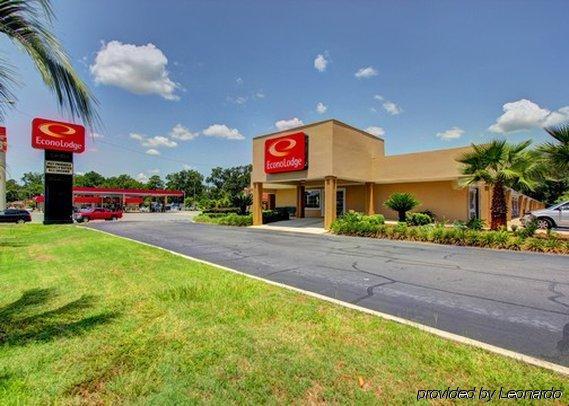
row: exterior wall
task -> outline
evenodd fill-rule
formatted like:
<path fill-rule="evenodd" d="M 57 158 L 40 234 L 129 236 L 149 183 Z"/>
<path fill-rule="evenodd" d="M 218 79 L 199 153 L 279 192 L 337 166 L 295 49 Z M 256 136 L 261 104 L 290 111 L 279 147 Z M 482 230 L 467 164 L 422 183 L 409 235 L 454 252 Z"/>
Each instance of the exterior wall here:
<path fill-rule="evenodd" d="M 365 182 L 374 178 L 374 167 L 377 160 L 383 157 L 384 153 L 384 141 L 376 137 L 369 135 L 365 135 L 350 128 L 335 124 L 333 134 L 333 150 L 332 171 L 331 175 L 335 176 L 339 179 Z"/>
<path fill-rule="evenodd" d="M 292 188 L 290 189 L 278 189 L 272 190 L 275 194 L 276 207 L 296 206 L 296 189 Z"/>
<path fill-rule="evenodd" d="M 436 215 L 438 219 L 459 220 L 466 221 L 468 216 L 468 188 L 460 188 L 455 181 L 440 181 L 438 182 L 423 182 L 375 185 L 375 207 L 376 213 L 383 214 L 388 220 L 397 220 L 397 213 L 384 206 L 384 202 L 392 193 L 401 192 L 408 192 L 413 194 L 422 204 L 413 211 L 419 211 L 430 210 Z"/>
<path fill-rule="evenodd" d="M 359 212 L 364 212 L 365 208 L 365 185 L 351 185 L 349 186 L 338 186 L 346 188 L 346 204 L 345 211 L 353 210 Z"/>
<path fill-rule="evenodd" d="M 252 182 L 261 182 L 265 183 L 276 182 L 289 182 L 293 183 L 301 179 L 322 179 L 332 173 L 332 139 L 333 121 L 329 121 L 301 128 L 297 128 L 264 137 L 256 138 L 253 141 L 253 169 L 251 177 Z M 289 134 L 300 132 L 304 132 L 308 137 L 308 170 L 273 174 L 266 174 L 264 170 L 264 146 L 266 140 L 280 137 Z"/>

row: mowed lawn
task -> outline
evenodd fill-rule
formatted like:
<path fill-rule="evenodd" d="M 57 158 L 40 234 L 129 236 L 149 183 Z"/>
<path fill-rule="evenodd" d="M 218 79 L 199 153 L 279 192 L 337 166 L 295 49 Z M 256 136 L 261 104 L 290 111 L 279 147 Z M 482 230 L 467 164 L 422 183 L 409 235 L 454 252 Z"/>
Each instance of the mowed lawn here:
<path fill-rule="evenodd" d="M 387 321 L 175 256 L 159 250 L 73 226 L 26 225 L 0 227 L 0 398 L 3 403 L 100 403 L 133 402 L 173 403 L 178 402 L 245 403 L 405 403 L 415 400 L 418 389 L 472 388 L 541 389 L 557 388 L 567 392 L 569 385 L 566 377 L 477 349 L 447 341 L 410 327 Z M 565 394 L 559 403 L 568 404 Z"/>

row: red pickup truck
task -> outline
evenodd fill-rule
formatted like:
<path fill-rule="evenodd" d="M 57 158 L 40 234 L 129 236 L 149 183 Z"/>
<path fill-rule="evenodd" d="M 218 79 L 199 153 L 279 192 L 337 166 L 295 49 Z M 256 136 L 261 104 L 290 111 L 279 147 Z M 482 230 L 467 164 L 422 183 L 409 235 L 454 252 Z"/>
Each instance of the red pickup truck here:
<path fill-rule="evenodd" d="M 93 220 L 115 220 L 121 218 L 123 214 L 122 211 L 114 211 L 104 208 L 93 208 L 91 209 L 82 210 L 75 214 L 74 217 L 77 222 L 87 222 Z"/>

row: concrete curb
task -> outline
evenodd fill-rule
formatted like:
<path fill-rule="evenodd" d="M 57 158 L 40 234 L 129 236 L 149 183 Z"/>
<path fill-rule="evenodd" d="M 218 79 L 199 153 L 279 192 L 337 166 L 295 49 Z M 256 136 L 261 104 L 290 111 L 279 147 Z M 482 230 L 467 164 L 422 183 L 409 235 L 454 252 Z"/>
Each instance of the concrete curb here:
<path fill-rule="evenodd" d="M 520 353 L 499 347 L 466 337 L 435 328 L 402 318 L 385 313 L 363 307 L 309 291 L 298 288 L 252 275 L 227 267 L 151 244 L 97 229 L 83 226 L 76 226 L 80 228 L 94 231 L 164 251 L 174 255 L 240 275 L 272 285 L 276 286 L 322 300 L 338 305 L 402 324 L 414 327 L 418 329 L 443 338 L 459 343 L 468 345 L 517 360 L 535 366 L 550 370 L 563 375 L 569 376 L 569 368 Z"/>

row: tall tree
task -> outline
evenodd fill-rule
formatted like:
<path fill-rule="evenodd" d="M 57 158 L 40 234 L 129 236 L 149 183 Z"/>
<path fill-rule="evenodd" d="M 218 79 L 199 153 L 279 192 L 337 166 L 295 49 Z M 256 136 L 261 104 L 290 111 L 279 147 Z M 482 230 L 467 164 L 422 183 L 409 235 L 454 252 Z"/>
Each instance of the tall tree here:
<path fill-rule="evenodd" d="M 74 180 L 74 186 L 94 187 L 98 187 L 104 184 L 105 180 L 105 177 L 94 171 L 90 171 L 82 175 L 75 175 Z"/>
<path fill-rule="evenodd" d="M 505 188 L 510 187 L 522 191 L 533 190 L 537 185 L 539 180 L 543 178 L 544 166 L 538 152 L 529 149 L 531 140 L 517 144 L 510 144 L 503 140 L 495 140 L 488 144 L 478 145 L 472 144 L 473 151 L 463 155 L 458 161 L 464 165 L 462 171 L 464 176 L 461 181 L 462 185 L 470 185 L 482 183 L 492 186 L 491 215 L 490 229 L 496 229 L 507 224 L 507 205 L 505 195 Z"/>
<path fill-rule="evenodd" d="M 23 193 L 22 186 L 18 184 L 16 180 L 12 179 L 9 179 L 6 183 L 6 201 L 8 202 L 12 202 L 17 201 L 22 199 Z"/>
<path fill-rule="evenodd" d="M 561 125 L 545 128 L 545 131 L 557 142 L 547 142 L 539 147 L 539 149 L 543 154 L 549 165 L 552 170 L 552 175 L 559 179 L 565 179 L 569 177 L 569 122 Z"/>
<path fill-rule="evenodd" d="M 56 96 L 58 104 L 69 112 L 73 118 L 78 117 L 86 124 L 92 127 L 98 119 L 96 111 L 96 101 L 85 84 L 79 77 L 72 66 L 68 57 L 57 39 L 51 32 L 54 15 L 51 6 L 50 0 L 0 0 L 0 31 L 27 53 L 41 75 L 44 82 Z M 14 70 L 2 60 L 0 66 L 0 97 L 5 100 L 11 100 L 15 98 L 11 89 L 18 82 L 14 75 Z M 6 104 L 0 103 L 0 120 L 4 117 Z"/>
<path fill-rule="evenodd" d="M 151 175 L 146 184 L 146 188 L 151 189 L 164 189 L 165 185 L 163 181 L 159 175 Z"/>
<path fill-rule="evenodd" d="M 166 187 L 169 189 L 181 190 L 185 192 L 186 197 L 199 198 L 203 193 L 204 187 L 203 182 L 204 178 L 202 174 L 195 170 L 183 170 L 178 172 L 173 173 L 166 175 Z"/>
<path fill-rule="evenodd" d="M 145 185 L 137 180 L 126 174 L 123 174 L 118 176 L 106 178 L 104 183 L 100 186 L 111 188 L 128 189 L 144 189 Z"/>
<path fill-rule="evenodd" d="M 217 199 L 226 196 L 232 200 L 242 193 L 244 189 L 250 186 L 250 179 L 252 166 L 250 165 L 249 165 L 226 168 L 217 167 L 212 169 L 211 175 L 206 180 L 206 182 L 212 185 L 211 191 L 212 197 Z"/>
<path fill-rule="evenodd" d="M 21 179 L 22 183 L 22 192 L 20 198 L 26 199 L 30 199 L 35 196 L 43 194 L 44 190 L 44 174 L 35 172 L 28 172 L 24 173 Z"/>

